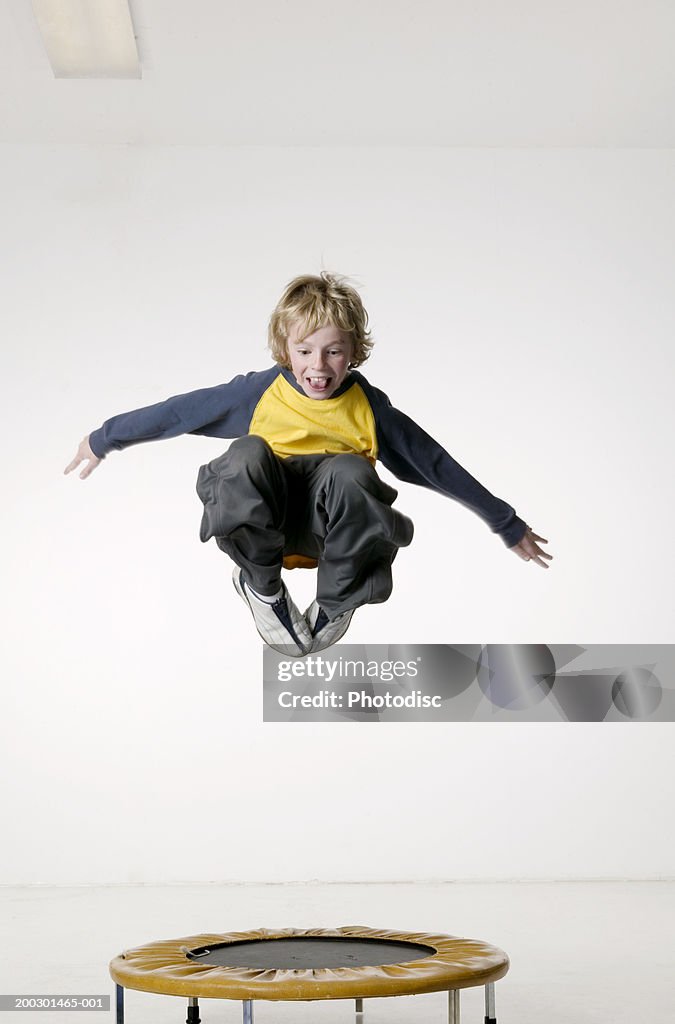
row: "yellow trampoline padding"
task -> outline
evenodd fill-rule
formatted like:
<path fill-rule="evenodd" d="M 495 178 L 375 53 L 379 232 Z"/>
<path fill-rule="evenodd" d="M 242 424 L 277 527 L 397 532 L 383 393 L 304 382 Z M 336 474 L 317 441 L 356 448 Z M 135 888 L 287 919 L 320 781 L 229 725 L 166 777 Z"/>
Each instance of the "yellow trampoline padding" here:
<path fill-rule="evenodd" d="M 381 930 L 360 926 L 348 926 L 335 929 L 267 929 L 219 934 L 211 933 L 150 943 L 125 951 L 110 962 L 110 975 L 121 987 L 169 995 L 240 1000 L 310 1000 L 397 996 L 481 986 L 500 980 L 509 970 L 509 958 L 503 950 L 481 941 L 440 934 Z M 380 966 L 300 969 L 257 969 L 200 964 L 188 958 L 187 953 L 199 947 L 257 940 L 305 937 L 348 937 L 408 942 L 432 947 L 435 952 L 427 957 Z"/>

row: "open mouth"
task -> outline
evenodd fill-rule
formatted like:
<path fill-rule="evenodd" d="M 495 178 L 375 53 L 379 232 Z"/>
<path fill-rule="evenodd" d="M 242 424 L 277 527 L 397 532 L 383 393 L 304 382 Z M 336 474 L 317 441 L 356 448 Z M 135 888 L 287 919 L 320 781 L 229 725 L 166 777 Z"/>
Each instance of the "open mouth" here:
<path fill-rule="evenodd" d="M 331 377 L 314 377 L 306 376 L 305 380 L 313 391 L 324 392 L 328 389 L 331 383 L 332 379 Z"/>

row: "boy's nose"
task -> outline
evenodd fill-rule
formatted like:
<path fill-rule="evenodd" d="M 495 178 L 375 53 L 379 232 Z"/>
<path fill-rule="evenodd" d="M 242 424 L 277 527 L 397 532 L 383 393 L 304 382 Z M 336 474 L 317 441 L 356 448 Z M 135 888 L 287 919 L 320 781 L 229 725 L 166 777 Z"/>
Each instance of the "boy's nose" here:
<path fill-rule="evenodd" d="M 312 368 L 316 370 L 324 368 L 325 362 L 325 356 L 320 352 L 316 352 L 312 360 Z"/>

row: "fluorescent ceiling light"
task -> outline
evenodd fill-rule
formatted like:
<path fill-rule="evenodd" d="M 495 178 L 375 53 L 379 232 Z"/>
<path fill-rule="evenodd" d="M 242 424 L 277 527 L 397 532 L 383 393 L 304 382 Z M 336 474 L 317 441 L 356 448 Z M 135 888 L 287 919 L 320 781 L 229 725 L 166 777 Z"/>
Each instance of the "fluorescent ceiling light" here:
<path fill-rule="evenodd" d="M 45 44 L 50 62 L 56 78 L 92 78 L 115 79 L 141 78 L 141 71 L 128 0 L 32 0 L 34 12 Z"/>

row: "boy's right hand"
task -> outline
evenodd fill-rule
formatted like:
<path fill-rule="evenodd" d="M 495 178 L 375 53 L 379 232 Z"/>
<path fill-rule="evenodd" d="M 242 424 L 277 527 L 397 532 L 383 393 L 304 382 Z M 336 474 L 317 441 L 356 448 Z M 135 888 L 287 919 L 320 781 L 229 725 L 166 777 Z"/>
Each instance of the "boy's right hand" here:
<path fill-rule="evenodd" d="M 80 479 L 84 479 L 92 473 L 102 461 L 93 452 L 89 444 L 89 436 L 86 436 L 80 443 L 75 457 L 64 470 L 64 474 L 68 474 L 77 468 L 83 462 L 87 461 L 87 465 L 82 470 L 79 474 Z"/>

